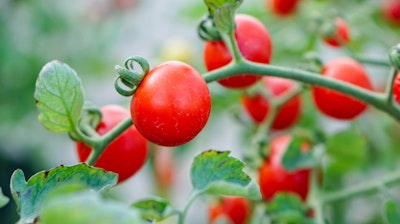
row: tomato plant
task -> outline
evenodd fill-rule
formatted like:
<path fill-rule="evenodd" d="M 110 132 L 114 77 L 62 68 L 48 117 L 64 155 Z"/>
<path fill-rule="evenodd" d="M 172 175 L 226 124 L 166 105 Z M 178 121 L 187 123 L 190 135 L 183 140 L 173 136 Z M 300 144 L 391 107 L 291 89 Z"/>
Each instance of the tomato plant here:
<path fill-rule="evenodd" d="M 132 125 L 109 145 L 104 151 L 94 165 L 96 167 L 102 168 L 108 171 L 114 172 L 118 174 L 118 182 L 122 182 L 124 181 L 136 173 L 144 164 L 146 160 L 148 152 L 147 140 L 138 132 L 134 125 Z M 105 134 L 125 119 L 130 116 L 129 111 L 122 107 L 117 105 L 106 105 L 101 108 L 102 118 L 101 122 L 97 126 L 96 131 L 101 135 Z M 91 147 L 81 142 L 76 142 L 76 148 L 80 163 L 81 162 L 85 162 L 88 158 L 92 150 Z"/>
<path fill-rule="evenodd" d="M 138 130 L 145 138 L 154 143 L 164 146 L 176 146 L 186 143 L 195 137 L 203 128 L 207 123 L 211 108 L 211 97 L 206 83 L 195 69 L 184 63 L 176 61 L 169 61 L 161 64 L 152 69 L 145 77 L 139 86 L 131 102 L 131 111 L 132 119 Z"/>
<path fill-rule="evenodd" d="M 306 200 L 309 190 L 310 169 L 302 169 L 294 171 L 289 171 L 283 167 L 281 161 L 282 157 L 290 143 L 292 137 L 288 135 L 284 135 L 273 139 L 270 144 L 270 154 L 262 165 L 259 170 L 259 179 L 260 189 L 264 199 L 267 200 L 271 200 L 279 192 L 288 192 L 295 193 L 304 200 Z"/>
<path fill-rule="evenodd" d="M 350 40 L 350 29 L 346 21 L 341 18 L 338 17 L 334 19 L 334 23 L 332 28 L 331 26 L 331 30 L 326 30 L 326 32 L 328 32 L 323 34 L 323 40 L 326 44 L 334 47 L 338 47 L 344 45 L 346 45 Z"/>
<path fill-rule="evenodd" d="M 322 87 L 314 86 L 312 89 L 312 94 L 315 104 L 319 111 L 331 117 L 339 119 L 352 119 L 358 116 L 367 109 L 367 104 L 336 91 L 330 90 Z M 322 72 L 324 76 L 352 84 L 368 90 L 372 90 L 372 86 L 367 73 L 361 64 L 350 58 L 336 58 L 326 64 Z"/>
<path fill-rule="evenodd" d="M 301 99 L 299 95 L 298 95 L 283 104 L 278 110 L 274 120 L 271 126 L 271 128 L 278 130 L 285 129 L 295 124 L 301 114 Z M 251 117 L 255 122 L 260 123 L 265 119 L 270 110 L 270 101 L 261 94 L 257 94 L 253 96 L 244 95 L 242 98 L 242 103 L 244 107 Z M 287 79 L 280 78 L 274 77 L 267 77 L 262 79 L 265 89 L 268 91 L 274 96 L 279 96 L 293 89 L 295 82 L 291 80 Z"/>
<path fill-rule="evenodd" d="M 208 210 L 208 218 L 211 223 L 223 217 L 228 220 L 232 224 L 242 224 L 247 223 L 248 218 L 249 219 L 251 208 L 250 202 L 246 198 L 236 197 L 224 197 L 219 201 L 211 205 Z"/>
<path fill-rule="evenodd" d="M 266 64 L 270 62 L 272 51 L 272 45 L 269 32 L 262 23 L 255 18 L 248 15 L 239 14 L 235 16 L 236 27 L 234 34 L 240 51 L 247 60 Z M 204 48 L 204 62 L 207 70 L 211 71 L 226 65 L 232 61 L 232 56 L 229 50 L 223 41 L 206 41 Z M 218 81 L 221 85 L 230 88 L 244 88 L 252 85 L 262 77 L 252 74 L 242 74 L 222 79 Z"/>
<path fill-rule="evenodd" d="M 286 16 L 284 15 L 289 15 L 295 12 L 300 2 L 300 0 L 266 0 L 267 4 L 272 10 L 275 14 Z"/>

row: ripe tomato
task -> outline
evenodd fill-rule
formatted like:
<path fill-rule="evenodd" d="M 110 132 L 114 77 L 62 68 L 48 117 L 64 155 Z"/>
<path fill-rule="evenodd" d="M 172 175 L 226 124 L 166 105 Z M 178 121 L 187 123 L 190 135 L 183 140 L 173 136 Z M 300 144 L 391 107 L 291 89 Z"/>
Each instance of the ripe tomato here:
<path fill-rule="evenodd" d="M 347 120 L 355 118 L 368 108 L 366 104 L 356 99 L 339 92 L 319 86 L 312 86 L 312 94 L 316 107 L 324 114 L 333 118 Z M 360 63 L 350 58 L 338 58 L 331 61 L 324 66 L 322 74 L 327 77 L 339 80 L 345 82 L 370 90 L 372 90 L 372 85 L 366 72 Z"/>
<path fill-rule="evenodd" d="M 296 123 L 301 113 L 301 97 L 297 95 L 281 106 L 277 113 L 273 122 L 271 128 L 276 130 L 280 130 L 288 128 Z M 261 123 L 266 117 L 270 109 L 270 105 L 268 99 L 259 94 L 252 96 L 242 96 L 242 103 L 244 107 L 249 114 L 256 123 Z M 263 81 L 265 88 L 269 90 L 273 96 L 278 96 L 283 94 L 293 88 L 295 83 L 293 80 L 276 77 L 264 77 Z"/>
<path fill-rule="evenodd" d="M 400 72 L 396 75 L 393 85 L 393 92 L 395 101 L 400 104 Z"/>
<path fill-rule="evenodd" d="M 154 177 L 158 188 L 161 192 L 159 193 L 166 193 L 169 189 L 173 182 L 174 176 L 174 151 L 166 147 L 160 147 L 162 146 L 154 148 L 153 153 L 153 167 Z"/>
<path fill-rule="evenodd" d="M 250 202 L 246 198 L 236 197 L 224 197 L 217 203 L 210 206 L 208 212 L 208 218 L 211 223 L 222 217 L 222 216 L 228 220 L 230 224 L 244 224 L 248 219 L 250 215 L 250 211 L 251 207 Z"/>
<path fill-rule="evenodd" d="M 152 69 L 145 77 L 140 84 L 131 101 L 131 115 L 134 123 L 141 134 L 150 141 L 156 144 L 164 146 L 176 146 L 184 144 L 193 139 L 203 128 L 208 120 L 211 108 L 211 96 L 207 84 L 200 74 L 192 67 L 182 62 L 174 61 L 170 61 L 161 64 Z"/>
<path fill-rule="evenodd" d="M 327 35 L 323 35 L 322 37 L 324 42 L 329 45 L 334 47 L 338 47 L 343 45 L 349 42 L 350 40 L 350 30 L 348 24 L 344 20 L 340 18 L 337 18 L 333 21 L 335 22 L 336 29 L 333 34 L 329 36 Z"/>
<path fill-rule="evenodd" d="M 289 171 L 284 168 L 281 163 L 282 156 L 283 156 L 291 140 L 291 136 L 287 135 L 283 135 L 273 139 L 270 144 L 270 154 L 269 156 L 259 170 L 259 183 L 261 192 L 264 200 L 272 200 L 276 193 L 281 192 L 288 192 L 297 194 L 302 200 L 306 200 L 309 190 L 309 180 L 311 173 L 311 169 L 302 169 L 294 171 Z M 306 146 L 303 150 L 309 150 Z"/>
<path fill-rule="evenodd" d="M 386 1 L 386 2 L 383 6 L 383 15 L 386 20 L 391 23 L 395 25 L 400 25 L 400 1 L 396 0 L 388 0 L 390 1 Z"/>
<path fill-rule="evenodd" d="M 144 164 L 146 160 L 148 151 L 147 141 L 137 130 L 134 125 L 133 125 L 124 132 L 106 147 L 104 151 L 93 166 L 105 169 L 105 170 L 117 173 L 119 175 L 118 180 L 119 183 L 127 179 L 136 173 Z M 122 121 L 130 116 L 129 111 L 122 107 L 117 105 L 106 105 L 101 108 L 102 115 L 102 119 L 96 130 L 100 135 L 104 135 Z M 80 163 L 81 162 L 85 162 L 92 150 L 90 147 L 81 142 L 77 142 L 76 147 Z"/>
<path fill-rule="evenodd" d="M 242 15 L 240 14 L 235 16 L 236 29 L 235 30 L 235 36 L 239 49 L 245 59 L 255 62 L 264 63 L 269 63 L 271 58 L 272 46 L 270 35 L 268 31 L 262 23 L 255 18 L 248 15 Z M 231 53 L 226 46 L 223 41 L 209 41 L 205 43 L 204 56 L 205 65 L 208 71 L 214 70 L 228 64 L 232 59 Z M 222 85 L 228 88 L 244 88 L 250 86 L 262 77 L 252 74 L 242 74 L 236 76 L 225 78 L 217 81 Z"/>
<path fill-rule="evenodd" d="M 295 12 L 297 8 L 298 4 L 300 0 L 266 0 L 267 3 L 269 3 L 269 6 L 274 13 L 282 16 L 289 15 Z"/>

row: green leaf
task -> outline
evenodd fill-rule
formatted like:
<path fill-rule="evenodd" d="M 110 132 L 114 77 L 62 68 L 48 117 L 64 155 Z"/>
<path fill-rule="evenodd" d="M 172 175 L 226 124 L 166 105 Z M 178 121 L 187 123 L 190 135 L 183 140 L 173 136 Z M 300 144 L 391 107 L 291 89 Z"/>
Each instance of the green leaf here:
<path fill-rule="evenodd" d="M 234 23 L 234 16 L 236 11 L 240 6 L 242 4 L 243 0 L 205 0 L 205 3 L 207 7 L 209 12 L 209 16 L 213 18 L 214 23 L 216 27 L 219 32 L 228 33 L 232 32 L 234 29 L 235 24 Z"/>
<path fill-rule="evenodd" d="M 304 143 L 304 142 L 303 138 L 296 136 L 294 136 L 291 140 L 291 141 L 286 150 L 282 158 L 282 163 L 285 168 L 286 169 L 291 171 L 303 168 L 307 168 L 315 166 L 316 162 L 314 158 L 311 150 L 306 151 L 308 152 L 303 152 L 301 149 Z"/>
<path fill-rule="evenodd" d="M 73 131 L 79 120 L 84 102 L 84 97 L 83 88 L 80 80 L 75 71 L 66 64 L 56 61 L 52 61 L 45 65 L 40 72 L 37 81 L 34 96 L 39 113 L 39 119 L 47 130 L 57 133 L 64 133 Z"/>
<path fill-rule="evenodd" d="M 271 202 L 267 204 L 266 209 L 267 212 L 272 221 L 279 223 L 311 223 L 306 214 L 306 209 L 302 201 L 297 195 L 288 193 L 277 193 Z"/>
<path fill-rule="evenodd" d="M 0 188 L 0 208 L 4 207 L 9 201 L 9 198 L 5 196 L 2 192 L 1 186 Z"/>
<path fill-rule="evenodd" d="M 139 212 L 120 203 L 115 201 L 107 200 L 102 199 L 99 193 L 91 191 L 82 191 L 73 193 L 65 194 L 49 198 L 45 201 L 41 210 L 40 219 L 40 223 L 45 224 L 78 224 L 85 223 L 108 224 L 116 223 L 121 224 L 129 224 L 136 223 L 134 224 L 149 223 L 142 220 Z"/>
<path fill-rule="evenodd" d="M 221 195 L 240 196 L 255 199 L 261 199 L 261 194 L 258 185 L 242 170 L 244 167 L 244 163 L 233 157 L 229 157 L 230 152 L 228 151 L 223 152 L 214 150 L 209 150 L 195 157 L 194 161 L 191 168 L 191 181 L 195 191 L 203 193 Z"/>
<path fill-rule="evenodd" d="M 386 223 L 391 224 L 396 224 L 400 223 L 400 208 L 397 202 L 393 200 L 389 200 L 385 203 L 384 207 L 384 211 L 386 220 Z"/>
<path fill-rule="evenodd" d="M 21 170 L 16 170 L 11 177 L 11 189 L 12 195 L 17 205 L 17 210 L 22 220 L 34 220 L 37 216 L 44 199 L 55 189 L 68 184 L 82 184 L 93 190 L 99 191 L 109 186 L 117 184 L 118 175 L 101 169 L 90 167 L 85 164 L 79 164 L 71 167 L 64 166 L 60 166 L 51 170 L 40 172 L 34 175 L 26 182 L 24 174 Z"/>
<path fill-rule="evenodd" d="M 141 217 L 145 220 L 151 220 L 160 221 L 168 217 L 177 213 L 177 212 L 170 204 L 167 200 L 159 198 L 150 198 L 152 199 L 147 199 L 136 202 L 131 206 L 135 208 L 141 212 Z"/>

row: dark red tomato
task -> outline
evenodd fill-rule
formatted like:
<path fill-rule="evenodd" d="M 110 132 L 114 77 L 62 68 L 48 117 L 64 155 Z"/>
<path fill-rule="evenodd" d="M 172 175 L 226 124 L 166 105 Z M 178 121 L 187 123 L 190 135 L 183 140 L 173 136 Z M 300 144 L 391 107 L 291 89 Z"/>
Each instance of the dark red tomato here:
<path fill-rule="evenodd" d="M 309 169 L 302 169 L 294 171 L 289 171 L 284 168 L 281 164 L 281 159 L 291 141 L 291 137 L 288 135 L 284 135 L 273 139 L 270 144 L 270 154 L 269 156 L 259 170 L 259 183 L 261 192 L 264 200 L 270 201 L 275 195 L 275 194 L 280 192 L 293 193 L 297 194 L 303 201 L 306 200 L 309 190 L 309 181 L 311 170 Z M 309 148 L 306 147 L 302 150 L 306 150 Z"/>
<path fill-rule="evenodd" d="M 94 165 L 96 167 L 102 168 L 108 171 L 114 172 L 119 175 L 118 180 L 119 183 L 134 175 L 144 164 L 146 160 L 148 152 L 147 140 L 138 132 L 134 125 L 132 125 L 111 143 L 106 148 Z M 117 105 L 109 105 L 101 107 L 102 119 L 96 130 L 102 136 L 112 129 L 122 121 L 130 116 L 129 111 L 122 107 Z M 77 142 L 76 147 L 80 162 L 85 162 L 92 150 L 90 147 L 81 142 Z"/>
<path fill-rule="evenodd" d="M 211 108 L 211 96 L 207 84 L 200 74 L 193 68 L 189 65 L 182 62 L 174 61 L 170 61 L 161 64 L 152 69 L 145 77 L 139 86 L 131 101 L 131 115 L 134 123 L 141 134 L 150 141 L 156 144 L 164 146 L 176 146 L 184 144 L 193 139 L 203 128 L 208 120 Z"/>
<path fill-rule="evenodd" d="M 400 72 L 396 75 L 393 85 L 394 85 L 393 88 L 393 92 L 395 101 L 400 104 Z"/>
<path fill-rule="evenodd" d="M 271 128 L 276 130 L 280 130 L 288 128 L 295 124 L 300 116 L 301 112 L 301 98 L 299 95 L 294 97 L 286 103 L 279 109 L 273 122 Z M 242 96 L 242 103 L 244 107 L 251 117 L 256 123 L 261 123 L 266 117 L 269 112 L 270 108 L 270 104 L 268 100 L 260 94 L 252 96 Z M 264 77 L 263 81 L 265 88 L 269 90 L 273 96 L 277 96 L 281 95 L 285 93 L 294 87 L 295 83 L 293 80 L 276 77 Z"/>
<path fill-rule="evenodd" d="M 324 35 L 322 37 L 325 43 L 329 45 L 334 47 L 338 47 L 347 44 L 350 40 L 350 30 L 348 25 L 347 22 L 340 18 L 337 18 L 334 20 L 336 28 L 335 32 L 331 35 L 330 36 Z"/>
<path fill-rule="evenodd" d="M 389 22 L 395 25 L 400 25 L 400 1 L 398 0 L 387 0 L 383 7 L 383 14 L 385 19 Z"/>
<path fill-rule="evenodd" d="M 364 103 L 354 98 L 333 90 L 318 86 L 312 86 L 312 94 L 316 107 L 324 114 L 333 118 L 347 120 L 353 119 L 367 109 L 367 104 Z M 322 74 L 329 78 L 335 79 L 355 85 L 372 91 L 372 85 L 366 72 L 360 63 L 350 58 L 338 58 L 331 61 L 324 66 Z"/>
<path fill-rule="evenodd" d="M 298 4 L 300 0 L 266 0 L 269 4 L 269 6 L 274 13 L 278 15 L 284 16 L 292 14 L 296 11 Z"/>
<path fill-rule="evenodd" d="M 217 203 L 210 206 L 208 212 L 208 218 L 211 224 L 212 223 L 223 216 L 231 224 L 244 224 L 248 219 L 250 215 L 251 206 L 249 201 L 245 198 L 237 197 L 225 197 Z"/>
<path fill-rule="evenodd" d="M 239 49 L 245 59 L 255 62 L 264 63 L 266 64 L 270 62 L 272 47 L 270 35 L 265 26 L 257 19 L 248 15 L 237 14 L 235 18 L 236 27 L 235 32 L 235 37 L 237 41 Z M 204 56 L 205 65 L 208 71 L 215 70 L 228 64 L 232 59 L 231 53 L 225 45 L 223 41 L 210 41 L 205 43 Z M 252 74 L 242 74 L 236 76 L 225 78 L 217 81 L 222 85 L 228 88 L 242 88 L 249 87 L 262 77 Z"/>

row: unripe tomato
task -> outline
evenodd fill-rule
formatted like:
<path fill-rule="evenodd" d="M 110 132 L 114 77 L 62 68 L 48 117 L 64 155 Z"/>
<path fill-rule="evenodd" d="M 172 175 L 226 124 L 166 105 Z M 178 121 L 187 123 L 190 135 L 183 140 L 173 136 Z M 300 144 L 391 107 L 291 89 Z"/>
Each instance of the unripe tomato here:
<path fill-rule="evenodd" d="M 266 27 L 257 19 L 248 15 L 239 14 L 235 16 L 236 29 L 235 27 L 235 36 L 239 49 L 245 59 L 255 62 L 264 63 L 266 64 L 270 62 L 272 47 L 270 35 Z M 223 41 L 209 41 L 205 43 L 204 56 L 205 65 L 208 71 L 214 70 L 224 66 L 231 62 L 232 57 L 230 52 Z M 250 86 L 260 79 L 262 77 L 252 74 L 243 74 L 226 78 L 217 81 L 222 85 L 228 88 L 244 88 Z"/>
<path fill-rule="evenodd" d="M 312 94 L 316 108 L 324 114 L 333 118 L 347 120 L 353 119 L 359 115 L 367 109 L 367 104 L 347 95 L 344 94 L 337 91 L 318 86 L 312 86 Z M 367 89 L 372 91 L 372 85 L 367 74 L 362 65 L 353 59 L 344 57 L 342 58 L 338 58 L 331 61 L 324 66 L 322 74 L 323 75 L 329 78 L 335 79 Z"/>
<path fill-rule="evenodd" d="M 400 25 L 400 1 L 396 0 L 388 0 L 383 6 L 383 14 L 385 19 L 389 22 L 395 25 Z"/>
<path fill-rule="evenodd" d="M 273 12 L 278 15 L 284 16 L 292 14 L 295 12 L 300 1 L 301 0 L 266 0 L 266 1 Z"/>
<path fill-rule="evenodd" d="M 334 47 L 338 47 L 348 43 L 350 40 L 350 29 L 347 23 L 347 22 L 340 18 L 337 18 L 334 20 L 335 24 L 335 31 L 330 35 L 323 35 L 322 37 L 324 42 L 329 45 Z"/>
<path fill-rule="evenodd" d="M 311 173 L 311 169 L 301 169 L 294 171 L 289 171 L 284 168 L 281 163 L 281 160 L 291 140 L 291 136 L 287 135 L 283 135 L 273 139 L 270 143 L 270 154 L 265 161 L 259 170 L 259 183 L 261 192 L 264 200 L 272 200 L 276 193 L 282 192 L 291 193 L 297 194 L 303 201 L 306 200 L 309 190 L 309 180 Z M 303 150 L 309 150 L 306 144 Z"/>
<path fill-rule="evenodd" d="M 285 129 L 290 127 L 295 124 L 300 116 L 301 112 L 301 98 L 298 94 L 280 107 L 271 126 L 272 129 L 279 130 Z M 266 98 L 260 94 L 252 96 L 242 95 L 242 103 L 244 107 L 251 117 L 256 123 L 261 123 L 266 117 L 269 112 L 270 108 L 270 104 L 267 98 Z M 288 79 L 276 77 L 264 77 L 263 81 L 265 88 L 269 90 L 273 96 L 279 96 L 291 90 L 295 86 L 295 81 Z"/>
<path fill-rule="evenodd" d="M 250 215 L 251 206 L 249 201 L 245 198 L 237 197 L 224 197 L 217 203 L 210 206 L 208 212 L 208 218 L 210 223 L 212 223 L 223 216 L 227 220 L 228 220 L 230 224 L 245 224 L 248 219 Z"/>
<path fill-rule="evenodd" d="M 118 173 L 118 181 L 119 183 L 127 179 L 136 173 L 144 164 L 146 160 L 148 152 L 147 140 L 138 132 L 134 125 L 132 125 L 106 147 L 104 151 L 93 166 L 105 169 L 107 171 Z M 130 116 L 129 111 L 122 107 L 117 105 L 106 105 L 101 108 L 102 115 L 102 119 L 96 129 L 97 132 L 101 135 L 105 134 L 116 126 L 122 121 Z M 80 162 L 86 161 L 92 150 L 90 147 L 81 142 L 77 142 L 76 147 Z"/>
<path fill-rule="evenodd" d="M 138 130 L 146 139 L 156 144 L 164 146 L 176 146 L 184 144 L 193 139 L 203 128 L 207 122 L 211 111 L 211 96 L 207 84 L 200 74 L 192 67 L 186 63 L 175 61 L 170 61 L 161 64 L 152 69 L 144 78 L 138 87 L 131 101 L 131 113 L 132 119 Z"/>

